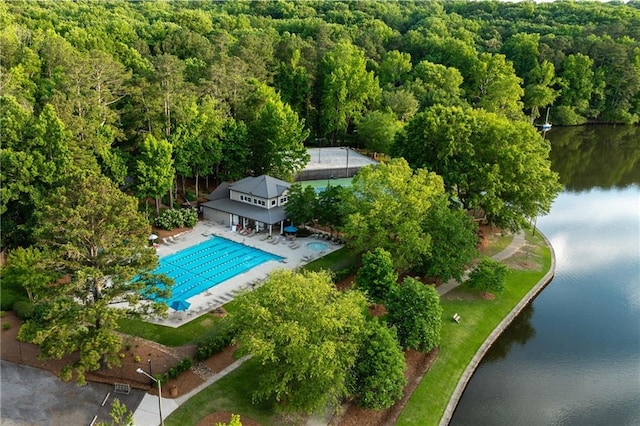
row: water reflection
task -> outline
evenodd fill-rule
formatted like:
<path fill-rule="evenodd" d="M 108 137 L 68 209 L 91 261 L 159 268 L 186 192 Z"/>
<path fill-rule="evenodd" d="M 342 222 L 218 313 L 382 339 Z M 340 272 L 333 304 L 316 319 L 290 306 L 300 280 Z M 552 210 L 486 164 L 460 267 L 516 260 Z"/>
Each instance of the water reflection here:
<path fill-rule="evenodd" d="M 528 304 L 505 330 L 503 336 L 494 343 L 482 359 L 481 364 L 494 362 L 501 359 L 505 358 L 515 343 L 522 346 L 529 340 L 535 336 L 536 332 L 532 326 L 531 321 L 534 311 L 533 305 Z"/>
<path fill-rule="evenodd" d="M 640 184 L 640 126 L 595 126 L 574 127 L 566 128 L 555 128 L 546 135 L 552 144 L 551 156 L 552 168 L 559 173 L 561 182 L 567 190 L 576 192 L 588 190 L 595 187 L 606 188 L 623 188 L 631 184 Z"/>
<path fill-rule="evenodd" d="M 559 174 L 565 190 L 554 202 L 549 215 L 539 218 L 538 225 L 554 246 L 557 264 L 555 277 L 533 302 L 497 340 L 469 383 L 451 421 L 450 425 L 548 425 L 552 424 L 583 425 L 640 425 L 640 328 L 638 324 L 640 303 L 640 128 L 628 126 L 601 126 L 581 128 L 555 128 L 550 131 L 552 166 Z"/>

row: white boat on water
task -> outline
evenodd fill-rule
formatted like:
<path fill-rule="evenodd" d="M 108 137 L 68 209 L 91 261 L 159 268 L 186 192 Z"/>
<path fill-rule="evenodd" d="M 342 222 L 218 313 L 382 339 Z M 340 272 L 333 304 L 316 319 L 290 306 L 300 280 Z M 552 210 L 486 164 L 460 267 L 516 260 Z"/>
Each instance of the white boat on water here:
<path fill-rule="evenodd" d="M 541 128 L 544 133 L 552 128 L 552 124 L 549 121 L 549 114 L 550 110 L 548 107 L 547 110 L 545 121 L 542 125 L 539 125 Z"/>

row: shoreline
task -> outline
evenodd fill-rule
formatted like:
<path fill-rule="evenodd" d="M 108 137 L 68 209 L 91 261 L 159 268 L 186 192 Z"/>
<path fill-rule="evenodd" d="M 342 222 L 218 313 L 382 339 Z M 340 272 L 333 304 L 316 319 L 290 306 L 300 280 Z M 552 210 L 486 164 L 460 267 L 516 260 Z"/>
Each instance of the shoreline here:
<path fill-rule="evenodd" d="M 449 423 L 467 385 L 485 354 L 497 339 L 512 322 L 515 317 L 551 282 L 555 274 L 556 264 L 555 250 L 545 235 L 537 229 L 550 251 L 550 256 L 551 262 L 548 270 L 545 274 L 525 295 L 493 330 L 478 349 L 460 377 L 439 422 L 439 426 L 447 426 Z"/>

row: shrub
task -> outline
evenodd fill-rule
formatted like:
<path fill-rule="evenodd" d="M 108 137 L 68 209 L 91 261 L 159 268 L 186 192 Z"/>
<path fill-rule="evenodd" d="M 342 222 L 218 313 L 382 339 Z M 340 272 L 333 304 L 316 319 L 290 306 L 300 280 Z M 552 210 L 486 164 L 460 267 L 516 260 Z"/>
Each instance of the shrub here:
<path fill-rule="evenodd" d="M 191 228 L 195 226 L 198 220 L 198 216 L 197 211 L 198 210 L 190 208 L 188 209 L 182 209 L 181 212 L 183 226 L 189 227 Z"/>
<path fill-rule="evenodd" d="M 4 318 L 6 316 L 6 312 L 3 310 L 1 311 L 0 312 L 0 318 Z"/>
<path fill-rule="evenodd" d="M 157 217 L 155 222 L 158 227 L 162 229 L 169 230 L 176 228 L 187 227 L 194 227 L 198 219 L 197 211 L 193 209 L 169 209 L 161 212 L 161 214 Z"/>
<path fill-rule="evenodd" d="M 9 322 L 4 322 L 2 326 L 3 330 L 7 330 L 10 329 L 11 325 Z"/>
<path fill-rule="evenodd" d="M 19 319 L 23 320 L 27 320 L 32 317 L 34 312 L 34 308 L 32 304 L 28 301 L 16 301 L 13 306 L 13 310 L 15 314 Z"/>
<path fill-rule="evenodd" d="M 199 343 L 195 358 L 198 362 L 204 360 L 223 350 L 227 347 L 231 345 L 236 332 L 234 328 L 229 326 L 214 336 L 204 342 Z"/>
<path fill-rule="evenodd" d="M 165 384 L 171 379 L 177 378 L 181 373 L 190 369 L 193 364 L 193 360 L 189 356 L 185 357 L 174 366 L 169 369 L 164 375 L 157 377 L 161 384 Z"/>
<path fill-rule="evenodd" d="M 504 290 L 506 278 L 509 272 L 508 268 L 503 264 L 491 258 L 483 258 L 476 267 L 469 275 L 467 285 L 471 288 L 477 288 L 486 293 L 499 293 Z"/>

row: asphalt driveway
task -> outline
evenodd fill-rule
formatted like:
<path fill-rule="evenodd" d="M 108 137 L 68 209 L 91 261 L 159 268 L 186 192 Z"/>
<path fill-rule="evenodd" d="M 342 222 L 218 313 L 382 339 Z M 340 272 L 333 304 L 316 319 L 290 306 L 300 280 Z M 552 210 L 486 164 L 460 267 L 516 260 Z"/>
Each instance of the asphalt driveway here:
<path fill-rule="evenodd" d="M 114 394 L 112 385 L 90 383 L 82 388 L 73 383 L 64 383 L 51 373 L 30 367 L 18 365 L 0 360 L 0 425 L 41 425 L 54 426 L 89 425 L 95 416 L 98 416 L 97 421 L 106 421 L 110 420 L 108 415 L 115 396 L 133 412 L 137 407 L 144 396 L 144 392 L 132 389 L 128 395 Z M 103 408 L 102 404 L 108 392 L 110 395 Z"/>

